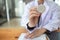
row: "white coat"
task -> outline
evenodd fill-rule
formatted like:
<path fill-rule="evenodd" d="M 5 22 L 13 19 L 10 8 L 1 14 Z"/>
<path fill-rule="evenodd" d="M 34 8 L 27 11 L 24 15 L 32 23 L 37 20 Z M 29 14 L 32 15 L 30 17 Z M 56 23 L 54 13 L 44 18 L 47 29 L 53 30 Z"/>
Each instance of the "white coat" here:
<path fill-rule="evenodd" d="M 52 31 L 57 30 L 60 25 L 60 8 L 56 3 L 46 0 L 45 0 L 44 4 L 46 8 L 45 12 L 43 12 L 41 18 L 40 17 L 39 27 L 41 28 L 42 27 L 50 31 Z M 25 8 L 24 13 L 23 17 L 22 15 L 21 25 L 26 27 L 26 25 L 29 21 L 29 17 L 28 19 L 29 15 L 29 9 L 34 6 L 38 6 L 38 3 L 35 1 L 31 1 L 33 2 L 28 3 Z M 39 25 L 35 26 L 38 27 L 38 26 Z"/>

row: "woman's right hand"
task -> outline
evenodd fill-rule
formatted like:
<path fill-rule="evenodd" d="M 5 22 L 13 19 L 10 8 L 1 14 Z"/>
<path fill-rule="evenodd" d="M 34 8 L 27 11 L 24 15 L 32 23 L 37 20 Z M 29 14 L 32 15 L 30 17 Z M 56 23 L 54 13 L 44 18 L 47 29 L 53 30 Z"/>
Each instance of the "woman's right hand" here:
<path fill-rule="evenodd" d="M 32 7 L 29 12 L 29 24 L 27 24 L 31 27 L 34 27 L 38 22 L 39 16 L 41 16 L 41 13 L 38 12 L 36 7 Z"/>

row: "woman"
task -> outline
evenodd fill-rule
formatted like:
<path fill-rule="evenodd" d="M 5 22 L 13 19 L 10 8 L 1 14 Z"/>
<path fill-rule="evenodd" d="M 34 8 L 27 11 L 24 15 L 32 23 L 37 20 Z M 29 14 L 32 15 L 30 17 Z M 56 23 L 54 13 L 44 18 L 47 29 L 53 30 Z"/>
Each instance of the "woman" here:
<path fill-rule="evenodd" d="M 53 32 L 53 31 L 57 30 L 60 24 L 60 15 L 59 17 L 60 13 L 60 9 L 58 5 L 53 2 L 52 2 L 48 0 L 39 0 L 35 1 L 32 1 L 26 5 L 24 15 L 22 17 L 21 25 L 26 26 L 29 31 L 29 32 L 26 36 L 27 40 L 29 37 L 31 39 L 36 38 L 48 32 L 49 33 Z M 41 5 L 41 4 L 45 6 L 45 11 L 42 13 L 37 11 L 37 6 L 40 5 Z"/>

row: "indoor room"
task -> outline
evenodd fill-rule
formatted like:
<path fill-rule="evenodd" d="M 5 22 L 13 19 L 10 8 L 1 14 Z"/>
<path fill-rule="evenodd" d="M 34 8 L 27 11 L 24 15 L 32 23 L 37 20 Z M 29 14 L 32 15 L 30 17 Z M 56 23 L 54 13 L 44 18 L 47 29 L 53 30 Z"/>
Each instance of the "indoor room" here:
<path fill-rule="evenodd" d="M 28 38 L 28 39 L 25 39 L 23 37 L 25 35 L 25 33 L 28 33 L 28 32 L 30 33 L 31 32 L 31 34 L 34 33 L 30 30 L 26 28 L 26 26 L 35 26 L 38 25 L 38 26 L 42 26 L 42 25 L 39 24 L 39 21 L 40 19 L 38 19 L 38 23 L 36 25 L 33 25 L 33 23 L 32 24 L 30 23 L 30 25 L 29 25 L 29 21 L 31 21 L 31 20 L 28 20 L 29 19 L 29 15 L 25 14 L 25 11 L 30 11 L 28 9 L 30 9 L 30 8 L 27 8 L 31 6 L 36 6 L 33 3 L 30 3 L 30 2 L 33 2 L 34 1 L 34 2 L 38 0 L 0 0 L 0 40 L 40 40 L 39 38 L 36 38 L 36 39 L 33 38 L 33 39 Z M 52 31 L 49 30 L 47 32 L 49 31 L 51 34 L 49 35 L 49 33 L 47 35 L 44 35 L 45 33 L 43 33 L 43 35 L 41 37 L 39 36 L 41 38 L 41 40 L 44 40 L 44 38 L 41 38 L 41 37 L 48 36 L 46 37 L 46 40 L 51 40 L 52 39 L 52 40 L 60 40 L 60 26 L 59 27 L 56 27 L 56 28 L 54 27 L 54 28 L 52 27 L 53 29 L 51 29 Z M 58 5 L 58 7 L 57 8 L 56 7 L 54 7 L 54 9 L 52 7 L 50 7 L 50 13 L 56 12 L 57 11 L 58 13 L 60 13 L 60 10 L 56 10 L 56 11 L 54 11 L 55 9 L 60 9 L 60 0 L 49 0 L 51 2 L 56 4 L 55 6 Z M 52 18 L 56 18 L 56 20 L 55 19 L 53 21 L 57 21 L 57 17 L 55 16 L 54 17 L 52 16 Z M 41 10 L 42 10 L 42 8 L 44 8 L 45 6 L 42 5 L 41 7 Z M 50 21 L 48 23 L 44 24 L 44 20 L 43 20 L 43 23 L 42 24 L 44 24 L 43 26 L 49 23 Z M 60 21 L 58 21 L 58 23 L 56 23 L 56 26 L 58 24 L 60 25 L 59 23 Z M 48 19 L 48 17 L 50 17 L 50 15 L 47 17 L 48 20 L 47 21 L 51 19 Z M 53 4 L 50 3 L 51 5 L 54 6 Z M 27 15 L 27 16 L 26 16 L 27 18 L 25 18 L 25 15 Z M 39 10 L 40 11 L 39 7 L 37 10 Z M 47 6 L 48 9 L 49 9 L 49 7 Z M 46 8 L 44 9 L 43 10 L 45 10 L 46 9 L 47 10 Z M 40 32 L 43 32 L 43 30 L 41 31 Z M 43 16 L 47 14 L 44 14 Z M 52 25 L 52 22 L 51 22 L 51 25 Z M 28 3 L 29 5 L 27 5 Z M 28 13 L 28 12 L 26 12 L 26 13 Z M 60 17 L 60 15 L 58 15 Z M 50 25 L 48 25 L 49 27 Z M 55 26 L 54 24 L 53 26 Z M 23 36 L 21 36 L 22 34 Z M 39 18 L 40 18 L 40 15 Z M 37 3 L 36 4 L 37 5 Z M 53 10 L 51 11 L 51 10 Z M 44 19 L 46 19 L 44 18 Z M 26 19 L 24 20 L 24 19 Z M 24 22 L 26 22 L 24 23 Z M 54 29 L 56 29 L 54 30 Z M 36 33 L 36 34 L 38 34 Z M 34 35 L 36 35 L 34 34 Z M 42 1 L 41 1 L 42 2 Z M 48 2 L 47 2 L 48 3 Z M 30 3 L 30 4 L 29 3 Z M 31 5 L 30 4 L 31 4 Z M 33 4 L 33 5 L 32 4 Z M 44 4 L 45 5 L 45 4 Z M 26 6 L 27 6 L 27 7 Z M 26 7 L 26 8 L 25 7 Z M 33 7 L 32 7 L 33 8 Z M 51 8 L 52 8 L 52 9 Z M 49 11 L 49 10 L 48 10 Z M 59 12 L 58 12 L 59 11 Z M 43 12 L 44 13 L 44 12 Z M 34 14 L 34 13 L 33 13 Z M 52 14 L 51 14 L 52 15 Z M 28 19 L 27 18 L 28 18 Z M 33 21 L 32 21 L 33 22 Z M 54 22 L 55 23 L 55 22 Z M 26 25 L 25 25 L 26 24 Z M 45 27 L 44 27 L 45 28 Z M 50 29 L 50 28 L 49 29 Z M 33 30 L 34 31 L 34 30 Z M 39 31 L 38 31 L 39 32 Z M 49 35 L 49 36 L 48 35 Z M 53 36 L 52 36 L 53 35 Z"/>

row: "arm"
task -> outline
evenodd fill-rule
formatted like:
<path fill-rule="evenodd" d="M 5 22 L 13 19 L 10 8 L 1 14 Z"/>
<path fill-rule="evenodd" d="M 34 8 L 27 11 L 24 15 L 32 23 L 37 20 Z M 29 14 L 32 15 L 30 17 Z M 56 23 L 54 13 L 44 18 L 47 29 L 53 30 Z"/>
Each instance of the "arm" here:
<path fill-rule="evenodd" d="M 53 15 L 51 20 L 48 21 L 50 22 L 45 25 L 40 29 L 35 30 L 30 34 L 29 34 L 25 37 L 30 38 L 35 38 L 45 33 L 46 31 L 47 33 L 47 30 L 50 32 L 57 30 L 60 25 L 60 9 L 57 9 L 58 7 L 54 9 L 52 13 Z"/>
<path fill-rule="evenodd" d="M 51 20 L 48 21 L 50 22 L 42 27 L 52 32 L 53 31 L 57 30 L 60 25 L 60 11 L 59 7 L 55 6 L 56 8 L 53 10 L 52 15 L 53 15 Z"/>
<path fill-rule="evenodd" d="M 25 7 L 24 11 L 24 15 L 22 16 L 21 23 L 20 22 L 21 26 L 23 26 L 30 32 L 34 31 L 33 30 L 31 31 L 27 25 L 29 21 L 29 12 L 30 8 L 29 10 L 30 5 L 28 3 Z"/>
<path fill-rule="evenodd" d="M 23 13 L 21 20 L 21 24 L 20 22 L 21 26 L 22 26 L 26 27 L 26 23 L 27 24 L 29 20 L 28 19 L 29 13 L 28 15 L 29 9 L 27 6 L 27 4 L 24 9 L 24 15 Z"/>

